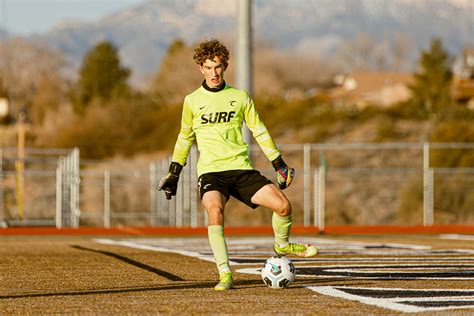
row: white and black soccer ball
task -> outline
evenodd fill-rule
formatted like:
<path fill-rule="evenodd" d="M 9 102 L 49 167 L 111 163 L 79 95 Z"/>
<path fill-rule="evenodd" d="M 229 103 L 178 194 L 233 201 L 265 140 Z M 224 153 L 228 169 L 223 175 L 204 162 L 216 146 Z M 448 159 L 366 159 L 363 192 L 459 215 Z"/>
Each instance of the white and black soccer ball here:
<path fill-rule="evenodd" d="M 266 260 L 265 264 L 261 271 L 261 275 L 264 282 L 268 287 L 277 289 L 284 288 L 288 287 L 293 281 L 295 277 L 295 268 L 292 262 L 287 257 L 281 257 L 275 256 Z"/>

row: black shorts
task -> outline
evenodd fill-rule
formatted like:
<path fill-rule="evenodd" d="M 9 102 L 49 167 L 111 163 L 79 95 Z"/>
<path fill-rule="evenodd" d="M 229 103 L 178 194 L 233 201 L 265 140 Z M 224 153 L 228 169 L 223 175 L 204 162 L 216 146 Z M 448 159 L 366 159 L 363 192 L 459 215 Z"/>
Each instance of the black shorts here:
<path fill-rule="evenodd" d="M 200 176 L 198 182 L 199 191 L 201 199 L 206 192 L 211 191 L 218 191 L 224 195 L 227 200 L 232 196 L 249 206 L 253 208 L 259 207 L 250 201 L 254 194 L 264 186 L 273 182 L 268 179 L 255 170 L 232 170 L 228 171 L 207 173 Z"/>

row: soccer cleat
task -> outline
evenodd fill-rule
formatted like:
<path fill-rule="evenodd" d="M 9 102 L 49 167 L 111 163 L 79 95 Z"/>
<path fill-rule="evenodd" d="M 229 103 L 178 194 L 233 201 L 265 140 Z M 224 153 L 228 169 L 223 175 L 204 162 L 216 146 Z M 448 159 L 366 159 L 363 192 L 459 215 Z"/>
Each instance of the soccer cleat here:
<path fill-rule="evenodd" d="M 214 288 L 214 290 L 219 291 L 223 291 L 228 290 L 232 288 L 232 272 L 222 272 L 224 273 L 220 273 L 220 281 Z"/>
<path fill-rule="evenodd" d="M 301 257 L 312 257 L 316 255 L 318 251 L 317 252 L 317 248 L 313 245 L 309 244 L 303 244 L 289 243 L 286 247 L 281 247 L 277 244 L 274 245 L 274 249 L 275 253 L 279 256 L 284 256 L 292 254 Z"/>

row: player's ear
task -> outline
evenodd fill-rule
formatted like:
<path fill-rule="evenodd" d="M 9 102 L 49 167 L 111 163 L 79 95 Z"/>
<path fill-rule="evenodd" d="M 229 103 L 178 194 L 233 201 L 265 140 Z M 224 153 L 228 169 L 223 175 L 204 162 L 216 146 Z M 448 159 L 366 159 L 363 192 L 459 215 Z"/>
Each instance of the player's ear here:
<path fill-rule="evenodd" d="M 224 72 L 227 68 L 228 66 L 228 63 L 226 62 L 223 63 L 224 68 Z"/>
<path fill-rule="evenodd" d="M 204 70 L 202 64 L 201 64 L 197 66 L 199 67 L 198 68 L 201 73 L 204 74 Z"/>

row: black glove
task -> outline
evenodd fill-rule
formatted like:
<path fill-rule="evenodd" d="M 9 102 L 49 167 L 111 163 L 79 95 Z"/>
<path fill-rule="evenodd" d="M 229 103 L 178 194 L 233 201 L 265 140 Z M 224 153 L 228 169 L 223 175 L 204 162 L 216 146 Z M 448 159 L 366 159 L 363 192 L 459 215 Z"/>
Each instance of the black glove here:
<path fill-rule="evenodd" d="M 169 169 L 169 173 L 161 179 L 160 184 L 159 182 L 158 189 L 159 191 L 164 190 L 167 199 L 170 200 L 172 196 L 175 196 L 177 191 L 177 186 L 179 179 L 179 175 L 183 167 L 183 166 L 178 163 L 174 162 L 171 162 Z"/>
<path fill-rule="evenodd" d="M 287 188 L 291 183 L 294 177 L 295 172 L 294 168 L 289 168 L 280 155 L 279 157 L 272 161 L 272 164 L 275 170 L 277 175 L 277 179 L 279 187 L 282 190 Z"/>

